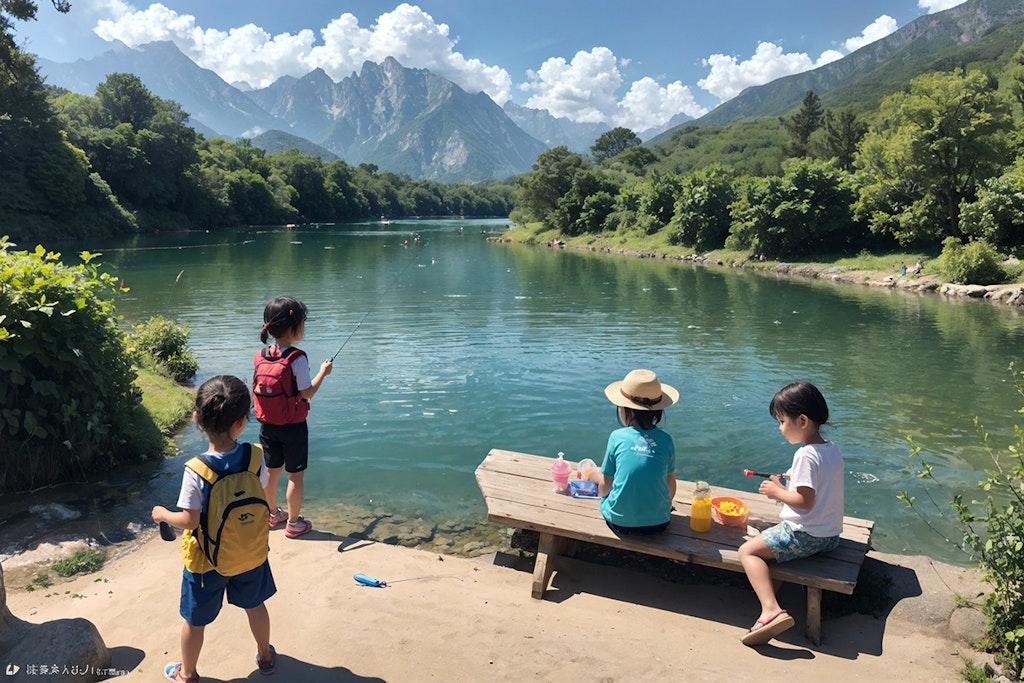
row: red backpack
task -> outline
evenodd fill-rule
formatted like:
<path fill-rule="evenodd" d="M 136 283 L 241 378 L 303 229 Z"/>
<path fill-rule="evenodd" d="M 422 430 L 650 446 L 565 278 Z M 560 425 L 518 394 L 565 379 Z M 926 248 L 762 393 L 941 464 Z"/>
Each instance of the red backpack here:
<path fill-rule="evenodd" d="M 254 355 L 253 360 L 255 366 L 252 387 L 254 398 L 254 411 L 257 419 L 261 422 L 276 425 L 300 423 L 306 420 L 309 410 L 309 402 L 300 396 L 291 364 L 296 358 L 307 355 L 302 350 L 293 348 L 287 354 L 282 356 L 279 347 L 266 347 Z"/>

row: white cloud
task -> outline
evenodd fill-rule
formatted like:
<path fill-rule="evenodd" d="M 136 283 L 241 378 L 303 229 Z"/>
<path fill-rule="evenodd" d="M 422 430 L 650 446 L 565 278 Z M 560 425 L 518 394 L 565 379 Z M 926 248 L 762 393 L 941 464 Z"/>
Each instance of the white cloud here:
<path fill-rule="evenodd" d="M 732 55 L 714 54 L 704 59 L 704 64 L 711 68 L 708 76 L 698 81 L 698 86 L 719 98 L 723 102 L 733 98 L 746 88 L 764 84 L 785 76 L 801 73 L 841 59 L 846 55 L 838 50 L 826 50 L 814 61 L 806 53 L 785 53 L 781 47 L 771 42 L 760 42 L 754 54 L 742 62 Z M 885 37 L 899 29 L 896 20 L 887 15 L 881 15 L 864 29 L 860 35 L 844 40 L 843 46 L 847 53 Z M 945 0 L 946 4 L 960 2 L 964 0 Z M 937 3 L 943 0 L 918 0 L 922 3 L 928 1 Z"/>
<path fill-rule="evenodd" d="M 918 0 L 918 7 L 927 11 L 929 14 L 945 10 L 962 4 L 967 0 Z"/>
<path fill-rule="evenodd" d="M 629 90 L 619 103 L 619 113 L 614 117 L 616 125 L 623 126 L 637 132 L 663 124 L 679 113 L 684 113 L 693 118 L 699 117 L 708 112 L 706 108 L 697 104 L 689 88 L 677 80 L 663 88 L 652 78 L 644 77 L 632 84 Z"/>
<path fill-rule="evenodd" d="M 553 116 L 566 118 L 579 122 L 603 122 L 627 127 L 638 132 L 662 123 L 680 112 L 696 117 L 708 111 L 696 103 L 689 88 L 678 81 L 663 87 L 650 77 L 644 77 L 632 83 L 627 93 L 618 101 L 617 94 L 624 81 L 618 68 L 627 62 L 620 60 L 606 47 L 595 47 L 588 51 L 577 52 L 570 63 L 559 57 L 547 59 L 538 70 L 527 72 L 527 81 L 519 86 L 521 90 L 532 92 L 525 106 L 548 110 Z"/>
<path fill-rule="evenodd" d="M 731 55 L 713 54 L 704 60 L 704 64 L 711 69 L 707 77 L 698 81 L 698 86 L 716 96 L 723 102 L 732 98 L 748 87 L 764 84 L 782 77 L 810 70 L 841 58 L 842 54 L 834 50 L 825 51 L 817 60 L 812 60 L 806 53 L 784 53 L 781 47 L 769 42 L 760 42 L 753 56 L 741 62 Z"/>
<path fill-rule="evenodd" d="M 579 51 L 568 64 L 563 57 L 553 57 L 545 61 L 537 71 L 530 70 L 527 74 L 527 82 L 520 86 L 523 90 L 534 92 L 527 101 L 527 107 L 546 109 L 555 117 L 564 117 L 581 122 L 598 122 L 606 120 L 606 113 L 616 110 L 615 94 L 622 82 L 614 54 L 607 47 L 595 47 L 589 52 Z"/>
<path fill-rule="evenodd" d="M 865 28 L 860 36 L 853 37 L 848 39 L 844 42 L 844 46 L 847 51 L 852 52 L 866 45 L 874 42 L 891 34 L 897 30 L 898 26 L 895 19 L 887 15 L 881 15 L 873 22 Z"/>
<path fill-rule="evenodd" d="M 161 40 L 171 40 L 196 63 L 217 73 L 228 82 L 244 81 L 257 88 L 266 86 L 285 74 L 300 77 L 318 66 L 337 81 L 360 69 L 365 61 L 381 62 L 390 55 L 407 67 L 427 69 L 456 83 L 470 92 L 484 91 L 500 105 L 510 96 L 511 79 L 504 69 L 466 58 L 455 50 L 447 24 L 437 24 L 431 16 L 417 7 L 404 3 L 378 17 L 376 23 L 368 28 L 361 28 L 355 15 L 344 13 L 320 31 L 321 42 L 317 45 L 316 32 L 310 30 L 272 35 L 252 23 L 225 31 L 198 27 L 194 16 L 178 13 L 157 2 L 144 10 L 135 10 L 117 0 L 106 0 L 113 7 L 120 7 L 112 19 L 99 20 L 94 31 L 105 40 L 119 40 L 130 46 Z"/>

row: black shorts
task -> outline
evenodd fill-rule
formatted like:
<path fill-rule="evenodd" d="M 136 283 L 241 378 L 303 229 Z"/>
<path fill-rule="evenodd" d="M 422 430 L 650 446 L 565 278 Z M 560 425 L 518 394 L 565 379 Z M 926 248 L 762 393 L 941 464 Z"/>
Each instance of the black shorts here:
<path fill-rule="evenodd" d="M 261 423 L 260 440 L 264 453 L 264 463 L 267 468 L 274 469 L 284 466 L 286 472 L 293 473 L 304 471 L 308 465 L 308 422 L 304 422 L 285 425 L 276 425 Z"/>

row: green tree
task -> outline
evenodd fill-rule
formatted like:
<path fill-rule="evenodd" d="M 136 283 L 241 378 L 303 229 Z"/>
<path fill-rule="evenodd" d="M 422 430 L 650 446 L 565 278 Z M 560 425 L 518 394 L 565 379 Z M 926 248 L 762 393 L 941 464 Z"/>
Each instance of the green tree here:
<path fill-rule="evenodd" d="M 90 212 L 85 210 L 92 188 L 85 155 L 63 133 L 46 96 L 46 91 L 32 56 L 17 49 L 12 36 L 13 21 L 35 18 L 36 4 L 24 0 L 17 2 L 0 2 L 0 223 L 19 238 L 41 232 L 40 226 L 57 226 L 63 236 L 75 234 L 75 224 Z"/>
<path fill-rule="evenodd" d="M 567 235 L 576 235 L 599 232 L 603 229 L 605 221 L 614 209 L 619 186 L 606 172 L 596 169 L 583 169 L 574 174 L 570 188 L 558 201 L 558 205 L 546 222 L 552 227 Z"/>
<path fill-rule="evenodd" d="M 674 213 L 669 232 L 669 243 L 693 247 L 698 253 L 705 252 L 723 247 L 732 223 L 732 215 L 730 207 L 738 196 L 733 183 L 735 174 L 721 165 L 714 164 L 684 177 L 674 207 Z"/>
<path fill-rule="evenodd" d="M 133 130 L 138 131 L 148 127 L 150 121 L 157 112 L 156 99 L 135 74 L 122 73 L 113 73 L 107 76 L 106 80 L 98 85 L 95 92 L 105 124 L 110 128 L 123 123 L 130 124 Z"/>
<path fill-rule="evenodd" d="M 753 249 L 769 257 L 792 257 L 834 252 L 856 244 L 862 236 L 859 224 L 853 218 L 850 208 L 855 195 L 848 175 L 830 162 L 807 160 L 793 160 L 787 163 L 784 176 L 759 179 L 748 186 L 745 195 L 735 208 L 736 223 L 732 228 L 736 244 Z"/>
<path fill-rule="evenodd" d="M 287 184 L 294 188 L 297 194 L 292 204 L 302 218 L 309 221 L 329 221 L 335 218 L 333 202 L 327 187 L 323 161 L 319 158 L 305 154 L 294 148 L 280 153 L 268 155 L 268 160 L 272 168 L 281 175 Z"/>
<path fill-rule="evenodd" d="M 1009 86 L 1011 95 L 1024 111 L 1024 44 L 1023 42 L 1012 58 L 1009 66 L 1007 70 L 1007 74 L 1010 82 Z"/>
<path fill-rule="evenodd" d="M 636 198 L 637 223 L 649 234 L 656 232 L 669 223 L 673 216 L 676 199 L 680 191 L 681 181 L 679 176 L 673 173 L 661 173 L 653 172 L 638 183 L 634 191 Z"/>
<path fill-rule="evenodd" d="M 825 158 L 834 159 L 839 167 L 848 172 L 854 172 L 854 162 L 859 143 L 868 130 L 867 124 L 858 120 L 853 111 L 843 110 L 836 116 L 830 110 L 825 112 L 823 120 L 824 135 L 822 143 Z"/>
<path fill-rule="evenodd" d="M 594 160 L 599 163 L 614 157 L 630 148 L 641 145 L 642 141 L 632 130 L 624 127 L 616 127 L 600 135 L 591 148 Z"/>
<path fill-rule="evenodd" d="M 639 175 L 643 175 L 648 167 L 654 164 L 659 158 L 657 154 L 648 147 L 642 145 L 638 145 L 629 148 L 616 155 L 614 159 L 614 168 L 622 167 L 627 171 Z"/>
<path fill-rule="evenodd" d="M 1019 159 L 1000 176 L 987 180 L 979 190 L 976 201 L 964 204 L 961 213 L 963 233 L 971 240 L 983 239 L 1000 248 L 1008 250 L 1020 250 L 1024 245 L 1024 159 Z"/>
<path fill-rule="evenodd" d="M 810 155 L 810 136 L 822 126 L 823 110 L 819 97 L 812 91 L 807 91 L 799 110 L 789 117 L 780 117 L 779 121 L 790 134 L 791 139 L 785 150 L 787 157 L 804 157 Z"/>
<path fill-rule="evenodd" d="M 576 174 L 587 166 L 583 156 L 570 151 L 566 146 L 558 146 L 542 152 L 532 166 L 532 172 L 516 177 L 515 186 L 515 209 L 528 220 L 547 222 L 550 215 L 557 208 L 559 201 L 571 188 Z"/>
<path fill-rule="evenodd" d="M 931 73 L 914 78 L 906 92 L 899 92 L 885 98 L 879 108 L 877 123 L 862 141 L 855 163 L 860 172 L 859 196 L 855 208 L 858 215 L 867 220 L 873 231 L 892 235 L 902 244 L 935 244 L 947 236 L 963 238 L 960 222 L 960 203 L 973 201 L 981 182 L 998 174 L 1011 157 L 1005 136 L 1013 127 L 1008 105 L 995 90 L 988 77 L 977 71 L 966 73 L 959 69 L 950 73 Z"/>

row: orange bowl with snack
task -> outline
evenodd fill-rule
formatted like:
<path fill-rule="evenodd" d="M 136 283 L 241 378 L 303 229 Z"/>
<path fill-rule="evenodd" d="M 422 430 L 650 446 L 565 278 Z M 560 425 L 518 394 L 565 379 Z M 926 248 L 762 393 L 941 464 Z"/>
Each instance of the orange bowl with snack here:
<path fill-rule="evenodd" d="M 749 509 L 747 505 L 737 498 L 729 497 L 716 497 L 712 499 L 712 516 L 715 522 L 724 526 L 735 527 L 743 527 L 746 525 Z"/>

